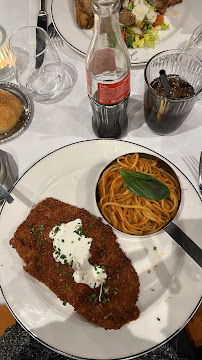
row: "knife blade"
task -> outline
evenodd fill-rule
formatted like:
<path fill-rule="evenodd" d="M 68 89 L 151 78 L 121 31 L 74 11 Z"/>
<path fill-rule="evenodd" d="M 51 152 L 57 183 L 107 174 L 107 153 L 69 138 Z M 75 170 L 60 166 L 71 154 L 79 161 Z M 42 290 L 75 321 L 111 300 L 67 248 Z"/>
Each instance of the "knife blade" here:
<path fill-rule="evenodd" d="M 47 13 L 45 9 L 46 4 L 45 0 L 41 0 L 41 7 L 38 13 L 37 26 L 38 27 L 43 28 L 46 32 L 47 30 Z M 40 30 L 36 29 L 36 55 L 40 54 L 42 52 L 45 48 L 45 39 L 41 38 L 43 37 L 39 35 L 39 31 Z M 36 69 L 40 68 L 42 66 L 44 58 L 44 54 L 41 54 L 41 55 L 36 57 Z"/>

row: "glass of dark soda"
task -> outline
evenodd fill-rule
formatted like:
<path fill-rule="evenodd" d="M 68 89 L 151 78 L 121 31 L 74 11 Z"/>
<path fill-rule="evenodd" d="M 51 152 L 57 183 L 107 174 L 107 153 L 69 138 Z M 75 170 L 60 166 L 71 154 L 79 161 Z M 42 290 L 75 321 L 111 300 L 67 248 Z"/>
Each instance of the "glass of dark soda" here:
<path fill-rule="evenodd" d="M 166 135 L 173 132 L 179 128 L 188 116 L 199 96 L 202 91 L 202 63 L 199 58 L 192 54 L 182 50 L 166 50 L 156 55 L 149 60 L 145 68 L 144 76 L 145 80 L 144 105 L 144 112 L 145 120 L 149 128 L 155 133 L 161 135 Z M 165 90 L 160 75 L 160 70 L 164 70 L 167 76 L 167 80 L 169 91 L 169 95 Z"/>

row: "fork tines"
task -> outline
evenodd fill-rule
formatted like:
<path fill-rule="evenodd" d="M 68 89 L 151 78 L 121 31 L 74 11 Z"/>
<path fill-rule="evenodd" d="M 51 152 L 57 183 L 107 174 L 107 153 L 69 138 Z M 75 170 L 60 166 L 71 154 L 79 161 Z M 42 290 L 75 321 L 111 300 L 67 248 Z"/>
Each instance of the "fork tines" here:
<path fill-rule="evenodd" d="M 48 33 L 50 37 L 51 38 L 55 39 L 57 41 L 57 45 L 59 46 L 63 46 L 63 44 L 64 46 L 63 41 L 56 30 L 53 24 L 54 23 L 50 23 L 48 27 Z"/>
<path fill-rule="evenodd" d="M 187 164 L 188 168 L 190 166 L 194 172 L 198 175 L 199 168 L 199 164 L 197 160 L 194 156 L 186 156 L 185 155 L 184 160 Z"/>

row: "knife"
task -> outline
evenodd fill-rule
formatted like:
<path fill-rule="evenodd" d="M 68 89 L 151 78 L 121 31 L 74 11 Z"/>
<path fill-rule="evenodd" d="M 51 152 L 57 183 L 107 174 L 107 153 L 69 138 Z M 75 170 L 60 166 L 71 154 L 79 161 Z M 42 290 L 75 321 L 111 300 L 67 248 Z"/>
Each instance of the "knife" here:
<path fill-rule="evenodd" d="M 45 0 L 41 0 L 41 8 L 38 13 L 37 26 L 43 28 L 46 32 L 47 30 L 47 13 L 45 9 L 46 4 Z M 45 39 L 43 39 L 40 35 L 39 37 L 39 32 L 37 28 L 36 30 L 36 55 L 42 52 L 45 48 Z M 36 57 L 36 69 L 40 68 L 42 65 L 44 58 L 44 54 L 40 54 L 42 55 Z"/>

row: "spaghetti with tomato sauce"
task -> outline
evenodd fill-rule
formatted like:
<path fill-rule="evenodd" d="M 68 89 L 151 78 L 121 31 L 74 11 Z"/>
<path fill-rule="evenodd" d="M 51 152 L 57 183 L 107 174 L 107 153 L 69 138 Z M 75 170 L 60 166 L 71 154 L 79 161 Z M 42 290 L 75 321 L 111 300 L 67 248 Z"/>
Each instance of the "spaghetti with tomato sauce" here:
<path fill-rule="evenodd" d="M 160 165 L 156 159 L 149 159 L 140 157 L 138 153 L 121 156 L 108 168 L 102 174 L 98 182 L 99 200 L 98 206 L 105 219 L 115 228 L 125 233 L 135 235 L 147 235 L 155 233 L 167 225 L 175 216 L 179 206 L 180 196 L 180 192 L 178 184 L 176 180 L 172 175 L 160 168 Z M 170 191 L 170 195 L 168 198 L 161 200 L 152 200 L 138 196 L 128 190 L 124 184 L 117 166 L 121 169 L 139 172 L 153 176 L 166 185 Z"/>

